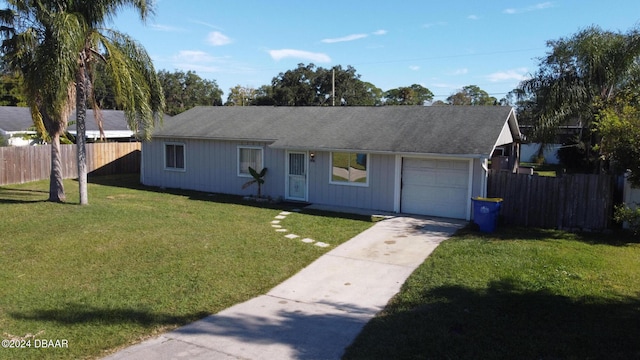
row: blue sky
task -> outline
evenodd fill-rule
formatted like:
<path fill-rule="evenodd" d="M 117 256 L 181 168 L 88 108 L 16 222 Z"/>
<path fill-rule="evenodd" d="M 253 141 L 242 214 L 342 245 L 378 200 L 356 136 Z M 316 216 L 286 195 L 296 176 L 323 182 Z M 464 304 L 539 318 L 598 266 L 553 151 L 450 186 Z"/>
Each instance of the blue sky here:
<path fill-rule="evenodd" d="M 640 23 L 640 4 L 639 0 L 601 1 L 586 0 L 528 1 L 430 1 L 424 0 L 384 1 L 326 0 L 322 1 L 264 0 L 225 1 L 209 0 L 156 0 L 156 15 L 143 24 L 132 11 L 124 11 L 109 25 L 138 39 L 153 58 L 156 69 L 194 71 L 203 78 L 215 80 L 224 93 L 224 102 L 230 88 L 238 85 L 256 87 L 267 84 L 280 73 L 295 68 L 301 63 L 327 68 L 337 65 L 354 67 L 362 79 L 384 90 L 417 84 L 427 87 L 441 100 L 467 85 L 476 85 L 499 99 L 538 68 L 538 59 L 547 53 L 546 41 L 567 37 L 593 24 L 607 30 L 625 32 Z"/>

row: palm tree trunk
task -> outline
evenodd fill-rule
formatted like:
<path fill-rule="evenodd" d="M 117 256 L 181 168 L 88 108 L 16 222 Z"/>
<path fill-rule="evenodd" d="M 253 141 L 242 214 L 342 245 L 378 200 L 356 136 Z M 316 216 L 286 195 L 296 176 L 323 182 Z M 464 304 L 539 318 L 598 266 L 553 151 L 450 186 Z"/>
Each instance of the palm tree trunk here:
<path fill-rule="evenodd" d="M 64 190 L 62 168 L 60 146 L 60 133 L 55 133 L 50 137 L 52 138 L 51 149 L 51 167 L 50 178 L 49 201 L 54 202 L 64 202 L 66 198 Z"/>
<path fill-rule="evenodd" d="M 83 60 L 76 77 L 76 124 L 77 132 L 76 136 L 77 154 L 78 179 L 79 187 L 80 205 L 88 205 L 87 175 L 86 154 L 86 97 L 86 75 Z"/>

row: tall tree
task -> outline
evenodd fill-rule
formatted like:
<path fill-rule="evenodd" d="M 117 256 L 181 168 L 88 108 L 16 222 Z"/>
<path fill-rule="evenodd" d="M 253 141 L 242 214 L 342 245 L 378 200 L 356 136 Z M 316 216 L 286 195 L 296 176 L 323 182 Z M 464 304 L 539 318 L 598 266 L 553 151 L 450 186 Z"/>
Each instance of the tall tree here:
<path fill-rule="evenodd" d="M 54 143 L 52 147 L 52 183 L 54 179 L 54 167 L 59 168 L 61 164 L 54 164 L 54 157 L 59 163 L 59 157 L 53 148 L 59 148 L 59 134 L 65 130 L 67 117 L 73 105 L 76 105 L 77 146 L 80 204 L 88 204 L 85 138 L 87 100 L 99 112 L 91 91 L 97 62 L 103 62 L 105 71 L 113 86 L 115 101 L 124 111 L 130 127 L 140 138 L 148 139 L 153 125 L 162 119 L 164 100 L 161 87 L 149 56 L 139 44 L 126 35 L 103 27 L 122 7 L 133 7 L 144 21 L 152 12 L 151 4 L 144 0 L 106 0 L 84 1 L 62 0 L 10 0 L 6 20 L 12 30 L 6 40 L 9 57 L 19 65 L 24 75 L 34 118 L 41 118 Z M 51 200 L 64 202 L 64 190 L 61 183 L 61 176 L 56 175 L 58 196 L 50 195 Z M 19 27 L 26 18 L 28 26 Z M 97 115 L 100 129 L 101 124 Z"/>
<path fill-rule="evenodd" d="M 447 103 L 451 105 L 479 105 L 483 106 L 490 105 L 498 105 L 498 100 L 494 97 L 490 96 L 487 92 L 483 90 L 476 85 L 467 85 L 457 92 L 449 96 L 446 100 Z"/>
<path fill-rule="evenodd" d="M 232 88 L 231 88 L 225 105 L 230 106 L 245 106 L 254 105 L 258 94 L 258 92 L 256 89 L 249 87 L 245 87 L 238 85 Z"/>
<path fill-rule="evenodd" d="M 3 65 L 0 69 L 2 70 L 0 76 L 0 106 L 28 106 L 24 95 L 23 86 L 24 80 L 20 73 L 8 71 Z"/>
<path fill-rule="evenodd" d="M 317 68 L 314 64 L 298 64 L 297 68 L 280 74 L 272 80 L 270 92 L 275 105 L 286 106 L 329 106 L 333 105 L 342 106 L 369 105 L 380 103 L 380 99 L 375 97 L 382 92 L 373 86 L 360 80 L 360 75 L 356 73 L 356 69 L 350 66 L 345 69 L 339 66 L 327 69 L 321 67 Z M 266 99 L 262 98 L 264 103 Z"/>
<path fill-rule="evenodd" d="M 80 198 L 80 204 L 88 204 L 86 156 L 86 127 L 85 123 L 88 97 L 95 111 L 99 110 L 91 92 L 95 71 L 94 64 L 99 61 L 104 62 L 105 75 L 112 81 L 116 103 L 124 110 L 130 128 L 140 139 L 149 140 L 153 125 L 162 120 L 165 105 L 162 88 L 151 60 L 143 47 L 127 35 L 104 27 L 107 22 L 123 7 L 131 7 L 136 10 L 143 21 L 153 12 L 152 3 L 145 0 L 107 0 L 83 2 L 69 0 L 65 7 L 60 7 L 60 11 L 77 18 L 77 22 L 83 25 L 81 31 L 61 40 L 64 43 L 71 43 L 71 37 L 80 37 L 84 40 L 76 59 L 76 114 L 78 161 L 78 174 Z M 96 116 L 100 129 L 102 129 L 100 117 Z"/>
<path fill-rule="evenodd" d="M 433 100 L 434 95 L 429 89 L 417 84 L 414 84 L 408 87 L 401 87 L 389 90 L 384 93 L 385 105 L 422 105 Z"/>
<path fill-rule="evenodd" d="M 354 67 L 348 65 L 346 69 L 339 65 L 329 69 L 321 68 L 317 69 L 314 83 L 316 90 L 316 102 L 320 105 L 343 106 L 351 106 L 356 105 L 360 106 L 375 105 L 380 103 L 380 98 L 381 90 L 369 83 L 366 83 L 360 80 L 360 76 Z"/>
<path fill-rule="evenodd" d="M 264 85 L 256 89 L 255 99 L 253 105 L 271 106 L 275 105 L 275 101 L 273 95 L 273 87 L 270 85 Z"/>
<path fill-rule="evenodd" d="M 214 80 L 203 79 L 191 70 L 186 72 L 180 71 L 169 72 L 165 70 L 160 70 L 158 74 L 164 93 L 166 104 L 166 112 L 170 115 L 176 115 L 198 105 L 209 106 L 218 106 L 222 105 L 222 91 Z"/>
<path fill-rule="evenodd" d="M 51 164 L 49 200 L 55 202 L 65 201 L 60 153 L 60 137 L 66 128 L 68 117 L 72 110 L 72 101 L 74 93 L 74 77 L 77 64 L 69 67 L 69 46 L 60 40 L 68 32 L 77 32 L 82 25 L 56 12 L 57 7 L 54 1 L 22 0 L 7 0 L 7 8 L 0 11 L 0 17 L 2 36 L 2 53 L 4 61 L 9 69 L 21 72 L 24 78 L 25 95 L 36 127 L 44 128 L 51 138 Z M 82 40 L 74 39 L 71 48 L 78 51 Z M 76 51 L 72 59 L 78 59 Z"/>
<path fill-rule="evenodd" d="M 636 28 L 625 33 L 604 31 L 598 27 L 590 27 L 569 37 L 547 42 L 550 49 L 545 57 L 540 60 L 539 68 L 532 78 L 520 84 L 520 97 L 528 101 L 525 110 L 521 116 L 534 124 L 533 138 L 540 142 L 547 142 L 554 138 L 557 128 L 572 121 L 581 122 L 588 136 L 584 155 L 586 159 L 599 159 L 600 157 L 593 153 L 594 147 L 601 141 L 600 135 L 594 127 L 596 116 L 614 105 L 616 97 L 629 89 L 637 88 L 639 84 L 636 76 L 630 76 L 638 71 L 640 51 L 640 32 Z"/>
<path fill-rule="evenodd" d="M 318 105 L 316 102 L 316 91 L 314 87 L 315 73 L 315 64 L 304 65 L 301 62 L 296 69 L 287 71 L 272 79 L 273 96 L 276 105 L 283 106 L 305 106 Z"/>

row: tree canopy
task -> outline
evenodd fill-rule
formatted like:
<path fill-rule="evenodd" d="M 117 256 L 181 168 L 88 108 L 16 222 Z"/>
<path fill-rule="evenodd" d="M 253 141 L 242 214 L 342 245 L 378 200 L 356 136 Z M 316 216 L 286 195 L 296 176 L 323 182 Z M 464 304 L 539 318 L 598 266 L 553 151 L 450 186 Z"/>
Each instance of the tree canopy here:
<path fill-rule="evenodd" d="M 222 105 L 222 91 L 218 86 L 216 82 L 212 80 L 203 79 L 194 72 L 190 71 L 185 72 L 179 71 L 169 72 L 165 70 L 160 70 L 158 76 L 163 90 L 166 103 L 166 113 L 173 116 L 196 106 L 202 105 L 217 106 Z"/>
<path fill-rule="evenodd" d="M 345 69 L 340 66 L 335 66 L 330 69 L 317 67 L 313 64 L 299 64 L 296 69 L 286 71 L 273 78 L 270 92 L 262 92 L 262 102 L 269 102 L 267 97 L 271 97 L 273 105 L 286 106 L 319 106 L 340 105 L 344 106 L 365 105 L 379 105 L 381 91 L 371 84 L 360 80 L 360 75 L 356 73 L 356 69 L 350 66 Z"/>
<path fill-rule="evenodd" d="M 401 87 L 389 90 L 384 93 L 385 105 L 422 105 L 433 100 L 434 94 L 428 89 L 418 84 L 414 84 L 408 87 Z"/>
<path fill-rule="evenodd" d="M 640 84 L 640 32 L 635 28 L 625 33 L 606 31 L 594 26 L 580 31 L 572 36 L 548 42 L 549 50 L 546 57 L 541 58 L 539 68 L 532 78 L 521 83 L 518 90 L 522 106 L 519 116 L 525 121 L 534 125 L 534 132 L 529 137 L 540 142 L 547 142 L 554 138 L 558 128 L 571 122 L 581 123 L 584 129 L 584 138 L 578 140 L 584 142 L 584 160 L 588 168 L 603 170 L 605 165 L 600 162 L 604 159 L 616 159 L 615 152 L 603 151 L 602 142 L 611 141 L 611 137 L 614 133 L 607 127 L 597 125 L 597 119 L 622 119 L 632 117 L 637 113 L 619 104 L 629 104 L 634 107 L 638 106 L 635 95 Z M 606 133 L 609 139 L 602 139 Z"/>
<path fill-rule="evenodd" d="M 27 101 L 24 95 L 23 86 L 24 79 L 20 73 L 7 71 L 2 67 L 0 67 L 2 71 L 0 74 L 0 106 L 27 106 Z"/>
<path fill-rule="evenodd" d="M 446 103 L 450 105 L 472 105 L 476 106 L 499 105 L 498 100 L 494 97 L 490 96 L 487 92 L 483 90 L 476 85 L 467 85 L 457 92 L 451 95 L 446 99 Z"/>

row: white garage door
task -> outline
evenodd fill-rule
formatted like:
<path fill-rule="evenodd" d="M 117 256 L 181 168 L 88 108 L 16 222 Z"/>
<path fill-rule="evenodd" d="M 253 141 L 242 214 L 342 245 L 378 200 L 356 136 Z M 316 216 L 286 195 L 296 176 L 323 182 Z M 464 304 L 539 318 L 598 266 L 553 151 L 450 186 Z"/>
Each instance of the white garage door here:
<path fill-rule="evenodd" d="M 469 161 L 458 160 L 425 159 L 403 158 L 402 175 L 401 212 L 405 213 L 465 219 L 467 214 L 469 181 Z"/>

